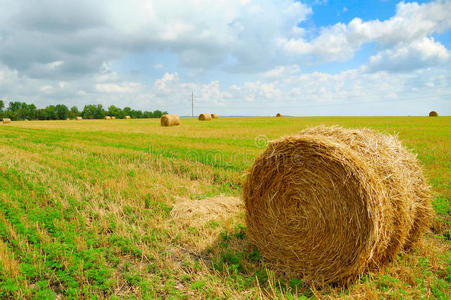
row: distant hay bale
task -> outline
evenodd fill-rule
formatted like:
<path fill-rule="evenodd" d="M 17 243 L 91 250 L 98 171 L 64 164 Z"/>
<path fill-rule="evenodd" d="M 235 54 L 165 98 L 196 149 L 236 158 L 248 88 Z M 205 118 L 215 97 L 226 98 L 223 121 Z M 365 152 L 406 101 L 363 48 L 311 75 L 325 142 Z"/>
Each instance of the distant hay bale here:
<path fill-rule="evenodd" d="M 7 124 L 11 123 L 11 119 L 9 118 L 3 118 L 3 124 Z"/>
<path fill-rule="evenodd" d="M 215 119 L 219 118 L 218 114 L 213 113 L 212 115 L 211 113 L 211 118 L 214 119 Z"/>
<path fill-rule="evenodd" d="M 202 121 L 208 121 L 212 119 L 212 117 L 210 113 L 203 113 L 199 115 L 198 119 Z"/>
<path fill-rule="evenodd" d="M 280 113 L 278 113 L 277 112 L 276 117 L 282 117 L 284 116 Z"/>
<path fill-rule="evenodd" d="M 70 120 L 70 118 L 66 118 L 66 120 Z"/>
<path fill-rule="evenodd" d="M 160 120 L 161 124 L 161 126 L 167 127 L 170 126 L 176 126 L 180 125 L 180 119 L 178 115 L 174 114 L 166 114 L 162 116 Z"/>
<path fill-rule="evenodd" d="M 204 224 L 210 221 L 228 217 L 234 213 L 241 211 L 243 207 L 242 201 L 237 197 L 217 196 L 199 200 L 184 199 L 176 203 L 171 211 L 171 215 L 174 220 L 183 224 L 196 227 Z"/>
<path fill-rule="evenodd" d="M 131 119 L 131 117 L 127 115 L 126 117 L 125 115 L 125 119 Z"/>
<path fill-rule="evenodd" d="M 435 117 L 440 116 L 437 114 L 439 113 L 435 111 L 431 111 L 429 114 L 430 117 Z"/>
<path fill-rule="evenodd" d="M 345 284 L 367 271 L 380 269 L 402 249 L 410 249 L 428 228 L 432 213 L 429 189 L 415 156 L 405 149 L 396 137 L 379 133 L 369 129 L 349 129 L 321 126 L 301 131 L 299 135 L 284 138 L 271 142 L 263 154 L 255 160 L 243 188 L 243 197 L 246 208 L 246 218 L 249 238 L 260 249 L 260 253 L 277 269 L 303 277 L 304 281 L 318 285 L 331 282 Z"/>
<path fill-rule="evenodd" d="M 111 117 L 109 116 L 105 116 L 104 119 L 107 120 L 111 120 Z"/>
<path fill-rule="evenodd" d="M 117 118 L 114 116 L 112 116 L 111 119 L 114 120 Z"/>
<path fill-rule="evenodd" d="M 81 120 L 84 119 L 80 116 L 78 116 L 74 119 L 77 120 Z"/>

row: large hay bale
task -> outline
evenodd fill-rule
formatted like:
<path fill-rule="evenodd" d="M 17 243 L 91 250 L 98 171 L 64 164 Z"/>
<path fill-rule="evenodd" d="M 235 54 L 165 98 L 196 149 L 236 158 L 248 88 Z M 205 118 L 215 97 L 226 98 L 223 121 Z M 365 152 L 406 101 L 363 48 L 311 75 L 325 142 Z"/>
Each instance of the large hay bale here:
<path fill-rule="evenodd" d="M 11 119 L 9 118 L 3 118 L 3 124 L 6 124 L 11 123 Z"/>
<path fill-rule="evenodd" d="M 111 116 L 111 119 L 114 120 L 117 118 L 115 116 Z"/>
<path fill-rule="evenodd" d="M 105 116 L 104 119 L 107 120 L 111 120 L 111 117 L 109 116 Z"/>
<path fill-rule="evenodd" d="M 281 117 L 284 116 L 280 113 L 277 113 L 276 116 L 277 117 Z"/>
<path fill-rule="evenodd" d="M 429 114 L 430 117 L 435 117 L 440 116 L 437 114 L 439 113 L 435 111 L 431 111 Z"/>
<path fill-rule="evenodd" d="M 176 126 L 180 125 L 180 119 L 178 115 L 174 114 L 166 114 L 162 116 L 160 120 L 161 124 L 161 126 L 167 127 L 168 126 Z"/>
<path fill-rule="evenodd" d="M 198 119 L 202 121 L 209 121 L 213 118 L 212 117 L 210 113 L 204 113 L 200 114 Z"/>
<path fill-rule="evenodd" d="M 81 120 L 84 119 L 80 116 L 78 116 L 74 119 L 77 120 Z"/>
<path fill-rule="evenodd" d="M 263 154 L 257 158 L 249 172 L 243 191 L 249 237 L 260 250 L 261 254 L 277 268 L 290 274 L 303 277 L 305 281 L 320 285 L 331 282 L 344 284 L 369 270 L 375 270 L 383 266 L 402 248 L 408 249 L 416 242 L 428 227 L 432 213 L 429 189 L 415 156 L 405 149 L 396 137 L 378 133 L 369 129 L 349 129 L 322 126 L 304 130 L 298 135 L 284 138 L 271 142 Z"/>
<path fill-rule="evenodd" d="M 218 114 L 212 113 L 214 114 L 211 114 L 212 119 L 216 119 L 219 118 Z"/>
<path fill-rule="evenodd" d="M 131 119 L 131 117 L 127 115 L 126 117 L 125 115 L 125 119 Z"/>

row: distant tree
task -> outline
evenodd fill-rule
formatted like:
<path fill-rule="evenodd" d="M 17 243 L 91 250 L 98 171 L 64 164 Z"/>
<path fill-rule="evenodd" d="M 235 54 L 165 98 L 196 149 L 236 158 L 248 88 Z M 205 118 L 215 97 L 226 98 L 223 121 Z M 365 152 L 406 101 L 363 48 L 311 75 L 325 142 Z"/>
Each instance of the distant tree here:
<path fill-rule="evenodd" d="M 85 105 L 85 107 L 83 109 L 82 114 L 83 118 L 88 119 L 93 119 L 95 114 L 95 105 Z"/>
<path fill-rule="evenodd" d="M 43 109 L 39 109 L 33 104 L 28 104 L 24 102 L 13 101 L 9 102 L 6 111 L 4 101 L 0 99 L 0 118 L 7 117 L 13 120 L 20 120 L 27 119 L 31 120 L 35 119 L 44 120 L 54 120 L 59 119 L 63 120 L 67 118 L 74 118 L 77 116 L 82 116 L 86 119 L 103 119 L 107 114 L 119 118 L 123 118 L 128 115 L 134 118 L 158 118 L 168 112 L 162 112 L 158 110 L 152 112 L 150 111 L 132 110 L 129 106 L 122 109 L 113 105 L 109 106 L 106 112 L 101 104 L 93 105 L 95 104 L 85 105 L 81 113 L 75 105 L 69 110 L 67 106 L 63 104 L 50 105 Z"/>
<path fill-rule="evenodd" d="M 45 109 L 37 109 L 36 114 L 36 119 L 41 120 L 47 120 L 48 118 L 47 110 Z"/>
<path fill-rule="evenodd" d="M 6 109 L 10 112 L 15 113 L 20 109 L 21 109 L 22 105 L 22 103 L 20 102 L 11 101 L 8 105 L 8 109 Z"/>
<path fill-rule="evenodd" d="M 37 108 L 36 107 L 34 104 L 28 104 L 26 110 L 26 119 L 31 120 L 36 119 Z"/>
<path fill-rule="evenodd" d="M 23 106 L 25 104 L 26 107 L 26 103 L 19 102 L 15 101 L 11 101 L 10 103 L 9 101 L 8 107 L 6 111 L 6 115 L 7 117 L 12 119 L 13 120 L 19 120 L 24 118 L 26 113 Z"/>
<path fill-rule="evenodd" d="M 131 116 L 131 108 L 129 107 L 124 107 L 123 112 L 125 117 L 126 115 Z"/>
<path fill-rule="evenodd" d="M 108 109 L 108 115 L 110 116 L 114 116 L 118 118 L 122 118 L 124 117 L 123 112 L 121 109 L 113 105 L 111 105 Z"/>
<path fill-rule="evenodd" d="M 57 117 L 60 120 L 64 120 L 68 118 L 69 116 L 69 110 L 66 105 L 61 104 L 57 104 L 55 108 Z"/>
<path fill-rule="evenodd" d="M 71 107 L 70 112 L 70 118 L 75 118 L 76 116 L 80 116 L 80 113 L 77 107 L 76 106 L 72 106 L 74 107 Z"/>
<path fill-rule="evenodd" d="M 56 106 L 54 105 L 50 105 L 45 108 L 47 115 L 47 119 L 50 120 L 54 120 L 58 119 L 57 111 L 56 110 Z"/>
<path fill-rule="evenodd" d="M 162 118 L 160 117 L 164 114 L 159 110 L 155 110 L 153 113 L 153 117 L 156 118 Z"/>
<path fill-rule="evenodd" d="M 141 115 L 143 114 L 142 111 L 135 110 L 131 110 L 130 115 L 131 117 L 135 119 L 136 118 L 140 118 L 144 117 Z"/>
<path fill-rule="evenodd" d="M 97 104 L 99 105 L 86 105 L 83 110 L 82 113 L 83 118 L 88 119 L 102 119 L 106 116 L 106 112 L 103 108 L 101 104 Z"/>

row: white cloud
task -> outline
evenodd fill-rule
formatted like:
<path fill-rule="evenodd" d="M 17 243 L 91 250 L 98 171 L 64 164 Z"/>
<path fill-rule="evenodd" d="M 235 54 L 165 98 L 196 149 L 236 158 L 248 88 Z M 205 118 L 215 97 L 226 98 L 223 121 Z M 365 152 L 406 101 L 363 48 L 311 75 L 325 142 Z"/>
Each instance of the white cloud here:
<path fill-rule="evenodd" d="M 176 55 L 182 65 L 191 68 L 207 69 L 211 67 L 224 65 L 235 71 L 260 70 L 267 67 L 268 58 L 279 59 L 275 51 L 277 39 L 281 36 L 290 35 L 296 25 L 303 21 L 312 10 L 302 3 L 289 0 L 272 1 L 268 0 L 246 1 L 239 0 L 151 1 L 132 0 L 125 2 L 119 0 L 99 1 L 58 1 L 44 0 L 37 2 L 0 0 L 0 39 L 2 43 L 0 50 L 0 61 L 12 68 L 25 72 L 34 77 L 45 77 L 78 76 L 84 74 L 97 72 L 103 63 L 113 61 L 131 53 L 137 53 L 145 51 L 167 51 Z M 54 65 L 57 69 L 45 73 L 39 68 L 29 69 L 32 65 L 45 66 L 55 62 L 65 62 L 61 65 Z M 233 57 L 234 65 L 229 65 L 230 57 Z M 255 48 L 260 50 L 257 54 Z"/>
<path fill-rule="evenodd" d="M 441 44 L 437 42 L 432 38 L 422 38 L 424 39 L 414 41 L 407 45 L 401 45 L 393 49 L 388 49 L 377 54 L 377 55 L 370 57 L 369 64 L 367 70 L 371 72 L 383 70 L 394 71 L 409 71 L 424 67 L 442 65 L 448 62 L 450 55 L 448 50 Z"/>
<path fill-rule="evenodd" d="M 364 22 L 359 18 L 354 18 L 348 25 L 340 23 L 322 29 L 319 36 L 310 41 L 300 38 L 279 39 L 279 45 L 289 53 L 299 55 L 311 55 L 323 61 L 328 61 L 345 60 L 350 59 L 363 43 L 375 42 L 381 47 L 385 49 L 395 47 L 400 44 L 411 43 L 415 41 L 422 40 L 434 33 L 439 33 L 451 28 L 451 1 L 446 0 L 444 1 L 438 1 L 422 4 L 400 2 L 397 7 L 395 16 L 385 21 L 381 21 L 377 20 Z"/>
<path fill-rule="evenodd" d="M 287 75 L 291 75 L 297 73 L 301 71 L 300 67 L 297 65 L 290 65 L 286 66 L 279 66 L 275 68 L 265 72 L 261 73 L 261 76 L 265 78 L 271 78 L 273 79 L 280 78 Z"/>
<path fill-rule="evenodd" d="M 99 83 L 95 85 L 96 90 L 100 92 L 109 93 L 130 93 L 137 92 L 140 87 L 140 84 L 135 82 L 127 82 L 125 83 L 118 84 L 112 83 Z"/>
<path fill-rule="evenodd" d="M 155 90 L 159 93 L 168 93 L 173 89 L 175 84 L 179 81 L 179 77 L 177 72 L 173 73 L 165 73 L 162 78 L 155 81 L 154 86 Z"/>
<path fill-rule="evenodd" d="M 43 85 L 45 86 L 41 86 L 39 90 L 42 92 L 46 93 L 50 93 L 53 89 L 54 88 L 50 85 Z"/>

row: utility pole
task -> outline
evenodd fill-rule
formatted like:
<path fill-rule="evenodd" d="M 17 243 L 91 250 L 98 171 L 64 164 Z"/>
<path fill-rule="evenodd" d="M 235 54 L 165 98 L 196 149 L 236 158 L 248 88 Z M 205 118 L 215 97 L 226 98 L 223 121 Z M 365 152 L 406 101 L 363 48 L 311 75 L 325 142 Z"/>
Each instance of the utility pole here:
<path fill-rule="evenodd" d="M 192 92 L 192 116 L 194 119 L 194 102 L 193 89 Z"/>

